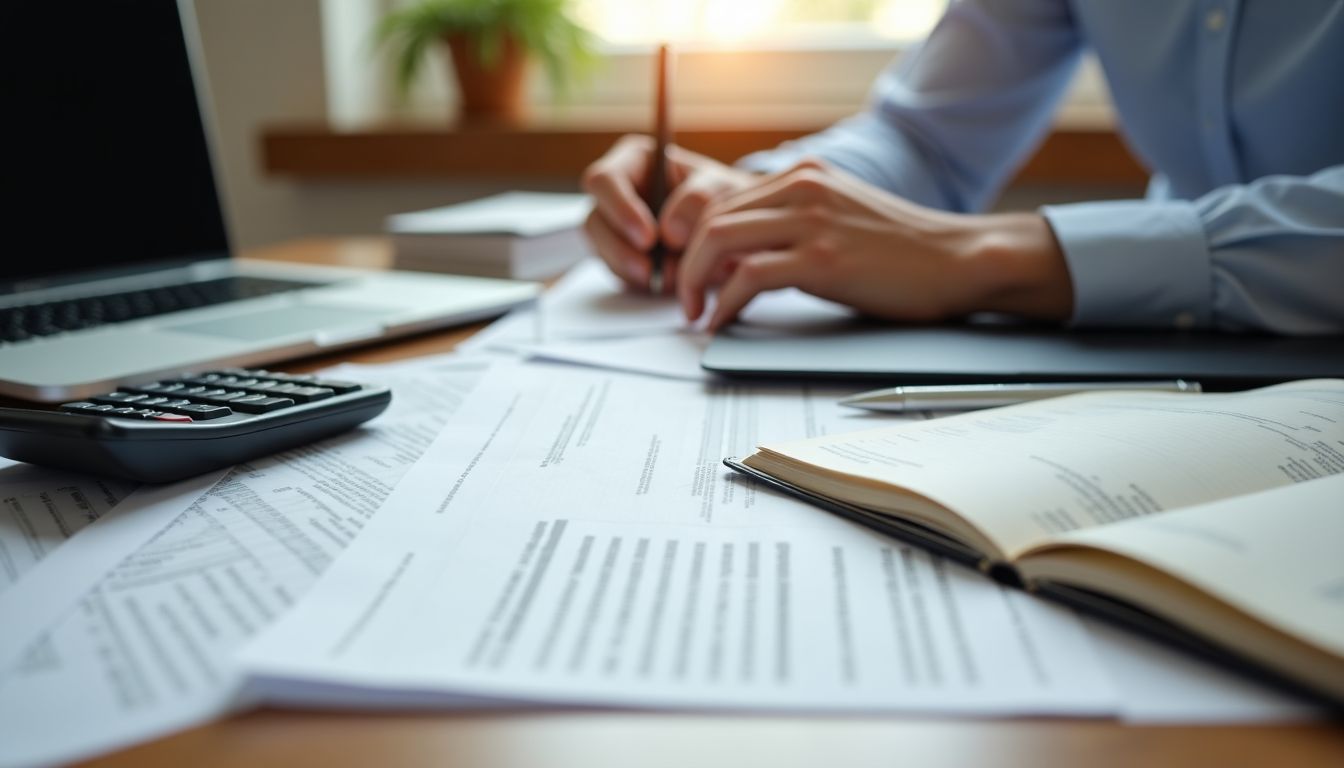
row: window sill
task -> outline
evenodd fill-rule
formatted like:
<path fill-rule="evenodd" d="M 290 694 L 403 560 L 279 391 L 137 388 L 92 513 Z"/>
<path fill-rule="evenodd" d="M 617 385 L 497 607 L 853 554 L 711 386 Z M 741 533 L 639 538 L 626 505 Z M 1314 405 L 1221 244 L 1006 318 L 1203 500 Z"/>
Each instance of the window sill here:
<path fill-rule="evenodd" d="M 624 134 L 648 131 L 648 108 L 575 108 L 541 111 L 521 125 L 453 125 L 424 122 L 345 127 L 317 124 L 272 125 L 261 132 L 263 166 L 268 176 L 300 181 L 428 179 L 576 179 L 584 167 Z M 1142 185 L 1148 176 L 1101 114 L 1066 113 L 1035 153 L 1016 174 L 1014 184 Z M 677 111 L 679 145 L 726 162 L 819 130 L 845 114 L 832 106 L 772 108 L 759 106 L 740 108 L 714 106 Z"/>

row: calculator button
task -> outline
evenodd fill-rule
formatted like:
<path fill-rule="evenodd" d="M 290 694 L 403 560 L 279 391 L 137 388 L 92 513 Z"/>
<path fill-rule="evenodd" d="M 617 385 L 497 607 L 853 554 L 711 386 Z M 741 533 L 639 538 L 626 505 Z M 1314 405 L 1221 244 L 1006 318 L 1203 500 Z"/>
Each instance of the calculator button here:
<path fill-rule="evenodd" d="M 230 401 L 229 406 L 236 410 L 247 413 L 264 413 L 295 405 L 295 401 L 288 398 L 269 397 L 264 395 L 254 394 Z"/>
<path fill-rule="evenodd" d="M 192 402 L 216 405 L 230 405 L 239 398 L 247 397 L 249 393 L 242 391 L 231 391 L 219 389 L 210 389 L 202 393 L 191 394 L 183 393 Z"/>
<path fill-rule="evenodd" d="M 284 397 L 292 399 L 297 402 L 304 403 L 327 398 L 335 393 L 329 389 L 311 386 L 306 386 L 296 383 L 273 383 L 268 386 L 248 387 L 250 391 L 275 397 Z"/>
<path fill-rule="evenodd" d="M 166 394 L 176 394 L 187 387 L 183 383 L 172 381 L 161 381 L 142 385 L 125 387 L 125 389 L 135 392 L 141 393 L 161 395 Z"/>
<path fill-rule="evenodd" d="M 310 382 L 311 386 L 329 389 L 338 394 L 345 394 L 360 390 L 363 386 L 357 383 L 345 381 L 321 379 L 319 378 Z"/>
<path fill-rule="evenodd" d="M 134 403 L 148 398 L 149 396 L 145 394 L 118 391 L 90 398 L 91 402 L 102 404 L 111 404 L 116 405 Z"/>
<path fill-rule="evenodd" d="M 90 402 L 81 401 L 63 404 L 60 408 L 62 410 L 76 412 L 98 412 L 110 410 L 115 406 L 107 405 L 100 405 Z"/>
<path fill-rule="evenodd" d="M 152 420 L 157 421 L 177 423 L 189 423 L 194 420 L 189 416 L 181 414 L 160 413 L 154 416 L 148 417 Z"/>
<path fill-rule="evenodd" d="M 207 404 L 187 403 L 180 405 L 171 405 L 165 404 L 157 407 L 166 412 L 189 416 L 196 420 L 207 420 L 232 415 L 232 410 L 228 407 Z"/>
<path fill-rule="evenodd" d="M 171 402 L 170 398 L 160 396 L 154 397 L 147 396 L 145 399 L 137 401 L 137 405 L 142 407 L 155 406 Z"/>
<path fill-rule="evenodd" d="M 290 397 L 299 402 L 311 402 L 317 400 L 325 399 L 334 395 L 335 393 L 332 389 L 318 386 L 304 386 L 297 387 L 288 392 L 286 396 Z"/>

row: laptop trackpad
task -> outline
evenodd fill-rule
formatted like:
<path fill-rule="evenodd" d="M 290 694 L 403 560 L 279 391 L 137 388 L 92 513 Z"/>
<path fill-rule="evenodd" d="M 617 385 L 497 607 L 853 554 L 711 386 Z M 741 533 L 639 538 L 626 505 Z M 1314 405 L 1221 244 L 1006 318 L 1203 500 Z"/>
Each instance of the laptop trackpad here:
<path fill-rule="evenodd" d="M 301 334 L 308 335 L 321 331 L 339 331 L 343 329 L 380 328 L 382 320 L 395 313 L 394 308 L 379 309 L 307 305 L 271 309 L 215 319 L 163 326 L 164 330 L 208 335 L 246 341 L 256 341 L 288 337 Z"/>

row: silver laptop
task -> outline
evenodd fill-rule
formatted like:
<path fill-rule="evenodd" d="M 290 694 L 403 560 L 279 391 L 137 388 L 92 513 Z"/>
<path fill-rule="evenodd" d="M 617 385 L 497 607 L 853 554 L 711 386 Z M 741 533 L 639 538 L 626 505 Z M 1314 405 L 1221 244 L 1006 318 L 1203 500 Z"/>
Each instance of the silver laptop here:
<path fill-rule="evenodd" d="M 488 317 L 535 298 L 539 287 L 532 283 L 402 272 L 379 272 L 231 259 L 203 115 L 206 102 L 191 3 L 174 0 L 138 0 L 132 3 L 23 3 L 9 9 L 3 60 L 8 121 L 3 179 L 4 248 L 0 252 L 0 395 L 50 402 L 71 400 L 184 371 L 226 366 L 248 366 Z M 58 53 L 50 37 L 33 31 L 62 29 Z"/>

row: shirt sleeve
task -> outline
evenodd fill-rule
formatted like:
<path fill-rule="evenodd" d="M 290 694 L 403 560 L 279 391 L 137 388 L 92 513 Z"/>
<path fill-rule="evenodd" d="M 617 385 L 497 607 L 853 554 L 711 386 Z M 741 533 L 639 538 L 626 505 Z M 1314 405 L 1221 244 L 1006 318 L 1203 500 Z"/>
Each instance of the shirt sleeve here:
<path fill-rule="evenodd" d="M 1293 334 L 1344 333 L 1344 166 L 1334 166 L 1309 176 L 1267 176 L 1248 184 L 1220 187 L 1193 201 L 1111 201 L 1049 206 L 1042 209 L 1064 252 L 1074 286 L 1073 326 L 1178 327 L 1236 331 L 1255 330 Z"/>
<path fill-rule="evenodd" d="M 745 158 L 738 164 L 750 170 L 775 173 L 809 156 L 822 158 L 876 185 L 920 204 L 951 211 L 974 212 L 988 207 L 1013 170 L 1044 133 L 1079 59 L 1081 40 L 1065 0 L 961 0 L 952 4 L 924 43 L 878 77 L 867 110 L 820 133 Z"/>

